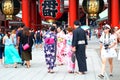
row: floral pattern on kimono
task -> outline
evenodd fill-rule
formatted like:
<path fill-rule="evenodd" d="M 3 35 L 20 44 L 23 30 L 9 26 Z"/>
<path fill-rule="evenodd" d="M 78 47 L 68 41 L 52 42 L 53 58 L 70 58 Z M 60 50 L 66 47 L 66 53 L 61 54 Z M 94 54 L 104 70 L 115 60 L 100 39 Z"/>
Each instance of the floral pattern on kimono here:
<path fill-rule="evenodd" d="M 62 30 L 60 33 L 57 33 L 57 58 L 59 63 L 62 64 L 63 64 L 64 61 L 63 61 L 65 53 L 65 48 L 66 44 L 65 46 L 66 42 L 65 39 L 65 35 Z"/>
<path fill-rule="evenodd" d="M 44 47 L 45 57 L 46 63 L 48 67 L 48 69 L 53 69 L 54 68 L 55 58 L 55 43 L 51 44 L 49 44 L 45 43 Z M 44 36 L 44 40 L 47 38 L 54 38 L 52 39 L 56 40 L 56 34 L 52 33 L 53 32 L 49 32 L 45 34 L 47 35 Z"/>
<path fill-rule="evenodd" d="M 69 33 L 66 35 L 66 46 L 65 51 L 67 55 L 67 61 L 68 67 L 68 71 L 72 71 L 73 72 L 75 68 L 75 60 L 73 62 L 72 59 L 74 55 L 74 54 L 71 49 L 72 49 L 72 45 L 71 47 L 72 43 L 72 39 L 73 35 Z M 73 58 L 75 59 L 75 57 Z"/>

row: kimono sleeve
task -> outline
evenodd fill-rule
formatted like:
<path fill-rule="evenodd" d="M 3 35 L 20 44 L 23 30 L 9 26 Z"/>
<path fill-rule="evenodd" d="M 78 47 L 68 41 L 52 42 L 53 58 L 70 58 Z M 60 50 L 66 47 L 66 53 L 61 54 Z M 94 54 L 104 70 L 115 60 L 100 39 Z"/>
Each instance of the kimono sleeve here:
<path fill-rule="evenodd" d="M 78 43 L 77 39 L 78 41 L 77 36 L 77 31 L 75 31 L 77 30 L 73 31 L 73 37 L 72 42 L 72 46 L 77 46 L 77 41 Z"/>

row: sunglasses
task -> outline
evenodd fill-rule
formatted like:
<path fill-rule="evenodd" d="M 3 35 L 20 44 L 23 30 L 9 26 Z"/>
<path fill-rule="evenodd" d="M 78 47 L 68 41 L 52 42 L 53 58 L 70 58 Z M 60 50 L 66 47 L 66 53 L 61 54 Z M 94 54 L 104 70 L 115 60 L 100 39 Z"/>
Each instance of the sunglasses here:
<path fill-rule="evenodd" d="M 103 29 L 103 30 L 110 29 L 106 27 L 104 28 Z"/>

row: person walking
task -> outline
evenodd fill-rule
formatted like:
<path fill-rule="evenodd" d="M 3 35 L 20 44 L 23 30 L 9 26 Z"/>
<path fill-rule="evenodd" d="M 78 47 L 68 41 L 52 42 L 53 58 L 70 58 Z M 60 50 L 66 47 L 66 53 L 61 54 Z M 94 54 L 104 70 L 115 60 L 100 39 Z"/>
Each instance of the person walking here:
<path fill-rule="evenodd" d="M 14 46 L 17 47 L 17 43 L 16 30 L 14 28 L 11 33 L 11 35 L 13 42 Z"/>
<path fill-rule="evenodd" d="M 105 68 L 105 67 L 107 60 L 108 60 L 110 67 L 110 74 L 109 72 L 110 76 L 113 76 L 112 71 L 113 73 L 113 57 L 117 57 L 116 51 L 117 39 L 117 38 L 114 33 L 115 32 L 111 32 L 111 29 L 109 25 L 107 24 L 106 23 L 103 27 L 103 32 L 100 38 L 100 52 L 102 61 L 102 65 L 101 72 L 98 76 L 98 77 L 103 78 L 104 78 Z"/>
<path fill-rule="evenodd" d="M 78 64 L 79 72 L 77 73 L 81 74 L 85 74 L 85 73 L 87 70 L 86 56 L 86 45 L 88 44 L 87 40 L 86 33 L 80 26 L 80 22 L 79 21 L 75 21 L 74 24 L 74 28 L 76 28 L 73 32 L 72 46 L 72 51 L 75 53 Z"/>
<path fill-rule="evenodd" d="M 55 49 L 56 42 L 55 44 L 56 40 L 56 38 L 55 27 L 53 26 L 52 25 L 49 32 L 45 34 L 44 39 L 45 44 L 44 45 L 44 49 L 45 55 L 46 63 L 48 67 L 48 73 L 53 73 L 54 72 L 53 69 L 55 65 L 55 56 L 56 58 L 55 54 L 56 50 L 55 51 L 56 47 Z"/>
<path fill-rule="evenodd" d="M 6 64 L 6 67 L 9 67 L 7 65 L 10 64 L 14 64 L 14 67 L 17 68 L 17 64 L 18 62 L 21 63 L 22 62 L 17 50 L 14 45 L 13 43 L 13 39 L 10 34 L 10 32 L 11 31 L 7 30 L 5 36 L 3 38 L 3 44 L 5 45 L 4 54 L 5 55 L 4 58 L 4 63 Z"/>
<path fill-rule="evenodd" d="M 57 34 L 57 53 L 56 57 L 57 55 L 58 64 L 59 66 L 64 64 L 65 50 L 66 45 L 64 44 L 66 44 L 65 37 L 65 33 L 63 31 L 61 26 L 60 25 L 57 29 L 58 33 Z"/>
<path fill-rule="evenodd" d="M 117 38 L 117 47 L 119 43 L 120 45 L 120 31 L 119 27 L 115 26 L 114 25 L 114 29 L 115 33 L 114 33 Z M 119 61 L 120 59 L 120 50 L 118 46 L 116 49 L 118 52 L 118 57 L 117 57 Z"/>
<path fill-rule="evenodd" d="M 26 67 L 29 68 L 30 68 L 31 64 L 30 65 L 30 60 L 32 60 L 32 52 L 33 40 L 32 36 L 29 31 L 29 28 L 25 27 L 23 29 L 23 35 L 21 37 L 22 51 L 22 61 L 23 59 L 26 63 Z M 24 46 L 26 45 L 30 46 L 25 49 L 22 47 Z"/>
<path fill-rule="evenodd" d="M 20 26 L 19 27 L 16 32 L 17 43 L 16 41 L 17 44 L 16 44 L 18 47 L 19 56 L 22 58 L 22 47 L 21 40 L 22 42 L 21 37 L 22 37 L 24 24 Z M 22 63 L 19 64 L 24 65 L 24 61 L 22 59 Z"/>
<path fill-rule="evenodd" d="M 3 62 L 3 57 L 4 49 L 4 44 L 3 43 L 4 31 L 2 27 L 0 30 L 0 66 Z"/>
<path fill-rule="evenodd" d="M 38 49 L 38 47 L 42 48 L 42 41 L 43 43 L 42 38 L 42 32 L 38 27 L 38 29 L 35 33 L 36 46 Z"/>

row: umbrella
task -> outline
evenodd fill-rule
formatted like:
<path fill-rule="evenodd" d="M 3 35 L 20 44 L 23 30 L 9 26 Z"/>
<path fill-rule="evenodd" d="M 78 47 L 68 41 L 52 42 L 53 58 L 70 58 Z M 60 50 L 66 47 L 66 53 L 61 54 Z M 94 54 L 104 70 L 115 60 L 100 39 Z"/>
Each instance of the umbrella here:
<path fill-rule="evenodd" d="M 81 28 L 85 30 L 89 29 L 91 27 L 87 25 L 82 25 Z"/>

